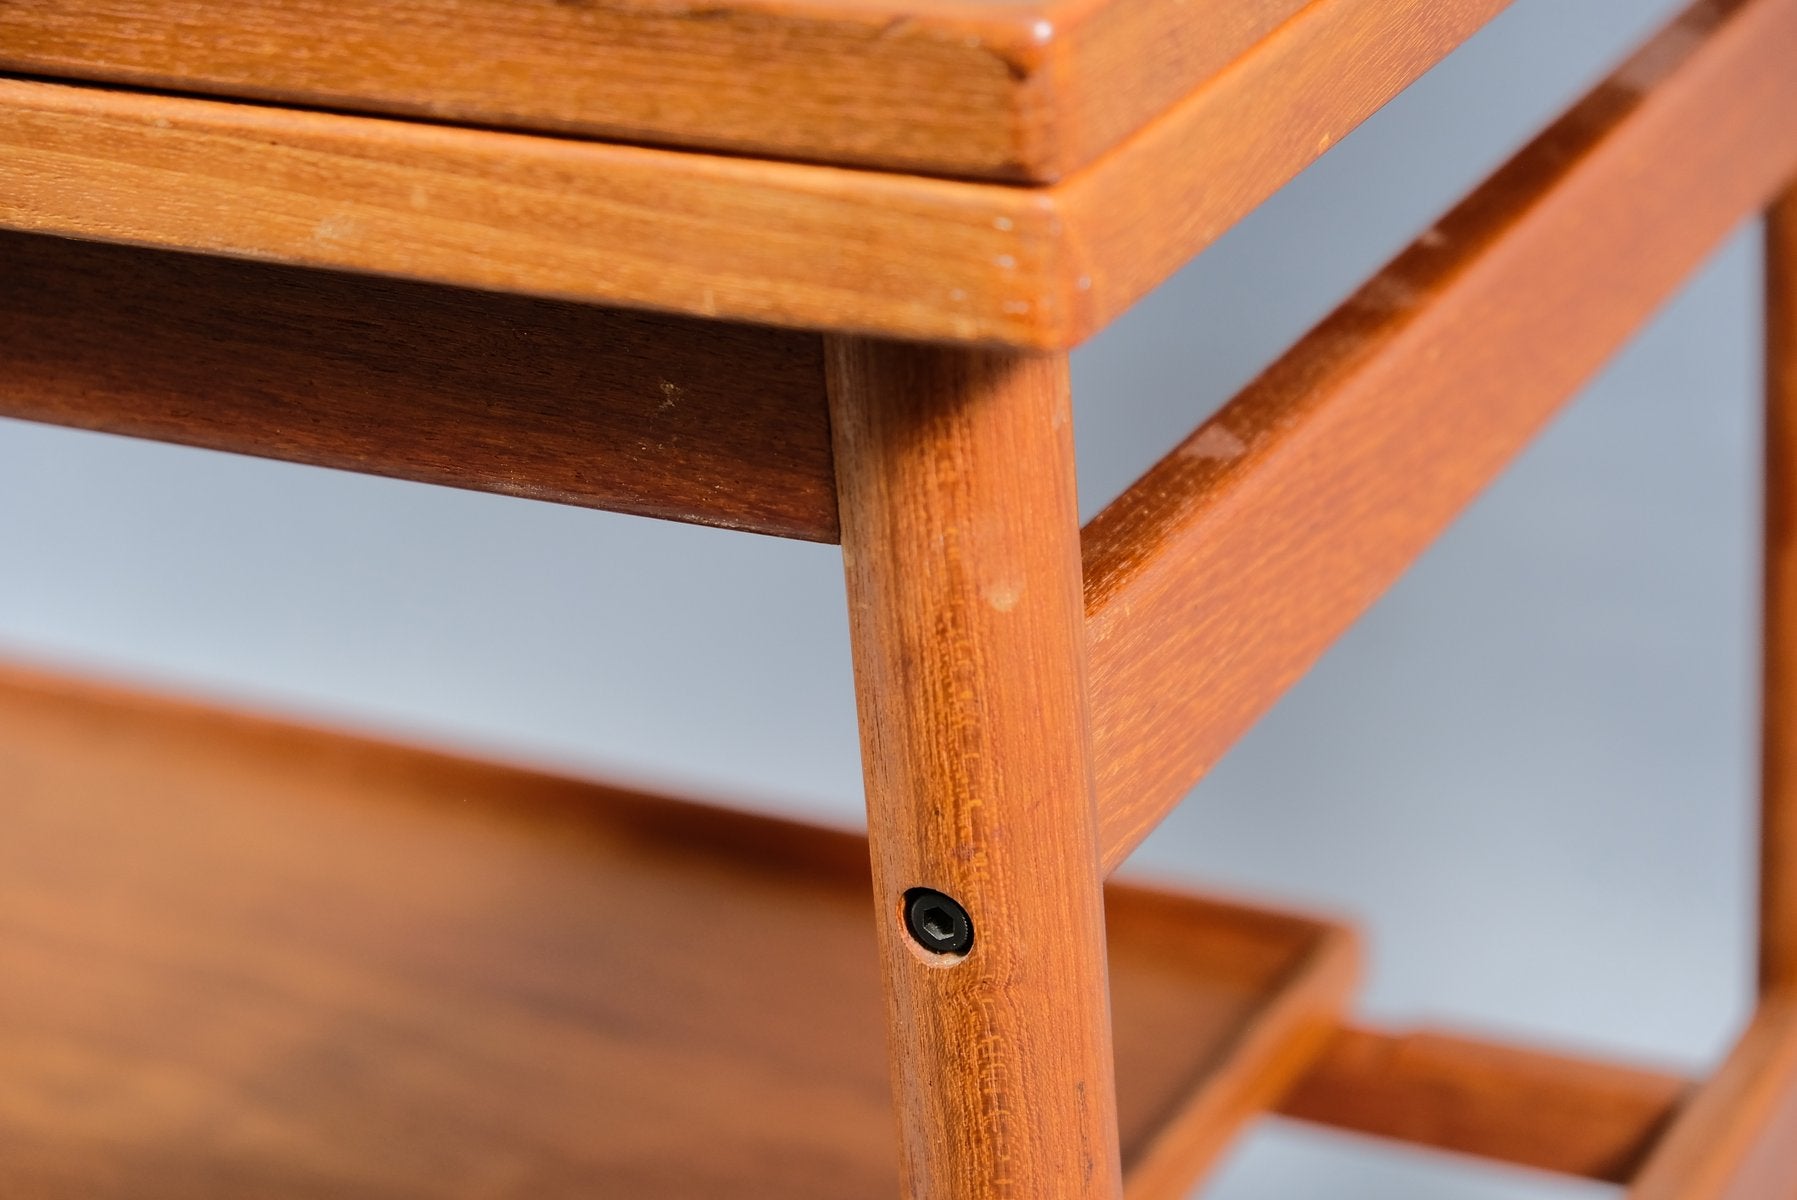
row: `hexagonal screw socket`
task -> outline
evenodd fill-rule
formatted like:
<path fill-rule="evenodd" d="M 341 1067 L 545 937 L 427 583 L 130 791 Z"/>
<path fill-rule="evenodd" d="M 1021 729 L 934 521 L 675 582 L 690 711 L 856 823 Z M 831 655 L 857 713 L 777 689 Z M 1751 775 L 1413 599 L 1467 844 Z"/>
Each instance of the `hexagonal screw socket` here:
<path fill-rule="evenodd" d="M 932 953 L 963 957 L 971 947 L 973 940 L 973 927 L 970 916 L 958 902 L 944 893 L 929 888 L 912 888 L 904 894 L 904 912 L 907 929 L 918 944 Z"/>

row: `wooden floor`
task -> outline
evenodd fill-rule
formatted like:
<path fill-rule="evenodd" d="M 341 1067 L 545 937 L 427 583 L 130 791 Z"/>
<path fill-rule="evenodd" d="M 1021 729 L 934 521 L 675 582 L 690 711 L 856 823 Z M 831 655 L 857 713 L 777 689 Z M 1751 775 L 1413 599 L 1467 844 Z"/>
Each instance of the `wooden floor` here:
<path fill-rule="evenodd" d="M 897 1194 L 894 1142 L 863 839 L 133 697 L 18 671 L 0 671 L 0 1196 L 117 1197 L 760 1197 L 822 1200 Z M 1352 974 L 1352 947 L 1334 926 L 1138 889 L 1113 888 L 1109 902 L 1125 1161 L 1161 1195 L 1180 1115 L 1251 1107 L 1271 1073 L 1297 1071 Z"/>

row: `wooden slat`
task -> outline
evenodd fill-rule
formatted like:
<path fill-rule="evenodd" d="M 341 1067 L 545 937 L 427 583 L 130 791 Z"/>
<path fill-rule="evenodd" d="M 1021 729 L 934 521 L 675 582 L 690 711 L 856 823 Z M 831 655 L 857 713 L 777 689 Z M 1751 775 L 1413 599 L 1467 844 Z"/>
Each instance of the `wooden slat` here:
<path fill-rule="evenodd" d="M 1760 945 L 1760 979 L 1763 988 L 1797 988 L 1797 189 L 1789 189 L 1769 208 L 1766 231 L 1766 372 L 1765 549 L 1763 633 L 1762 790 Z"/>
<path fill-rule="evenodd" d="M 22 80 L 0 80 L 0 226 L 765 323 L 924 340 L 1063 349 L 1094 333 L 1476 29 L 1508 0 L 1314 0 L 1147 129 L 1053 188 L 1029 188 L 736 158 Z M 1119 7 L 1126 33 L 1090 46 L 1091 71 L 1117 71 L 1153 90 L 1177 75 L 1152 70 L 1158 55 L 1185 44 L 1181 23 L 1155 24 L 1163 0 Z M 1090 99 L 1101 110 L 1133 93 L 1122 89 Z M 1205 6 L 1246 15 L 1259 5 Z"/>
<path fill-rule="evenodd" d="M 1066 354 L 1029 355 L 832 338 L 827 363 L 874 884 L 874 912 L 883 961 L 904 1189 L 914 1200 L 1118 1200 L 1121 1184 L 1097 823 L 1092 794 L 1071 414 Z M 959 956 L 934 953 L 906 932 L 905 897 L 919 887 L 952 896 L 971 920 L 972 946 Z"/>
<path fill-rule="evenodd" d="M 1679 1113 L 1629 1189 L 1629 1200 L 1792 1200 L 1797 1197 L 1797 1006 L 1789 994 L 1765 1000 L 1727 1061 Z"/>
<path fill-rule="evenodd" d="M 1347 1027 L 1336 1034 L 1320 1058 L 1279 1104 L 1283 1115 L 1367 1134 L 1612 1183 L 1628 1183 L 1693 1087 L 1688 1080 L 1673 1075 L 1430 1031 L 1399 1034 Z"/>
<path fill-rule="evenodd" d="M 1702 0 L 1411 248 L 1096 519 L 1085 534 L 1086 599 L 1092 645 L 1095 758 L 1107 863 L 1114 866 L 1448 523 L 1735 223 L 1764 203 L 1797 162 L 1797 1 Z"/>
<path fill-rule="evenodd" d="M 478 0 L 105 0 L 79 4 L 0 4 L 0 69 L 684 146 L 957 175 L 1047 179 L 1089 160 L 1223 68 L 1305 5 L 1305 0 L 1053 0 L 1032 4 L 986 0 L 717 0 L 704 6 Z M 1384 10 L 1389 0 L 1351 0 L 1357 9 Z"/>
<path fill-rule="evenodd" d="M 0 415 L 487 491 L 824 541 L 836 537 L 835 499 L 820 339 L 814 335 L 604 310 L 567 303 L 0 232 Z"/>

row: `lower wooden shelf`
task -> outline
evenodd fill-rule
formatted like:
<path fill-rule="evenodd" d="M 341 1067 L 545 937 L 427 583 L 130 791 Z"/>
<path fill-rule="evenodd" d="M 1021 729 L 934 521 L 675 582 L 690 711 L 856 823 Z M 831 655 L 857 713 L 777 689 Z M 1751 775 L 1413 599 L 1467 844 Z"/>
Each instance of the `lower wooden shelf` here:
<path fill-rule="evenodd" d="M 778 1197 L 793 1200 L 896 1196 L 898 1176 L 863 838 L 301 728 L 17 670 L 0 671 L 0 1191 L 7 1196 L 359 1197 Z M 1345 929 L 1305 918 L 1131 886 L 1113 886 L 1108 899 L 1123 1144 L 1131 1197 L 1176 1196 L 1236 1128 L 1274 1100 L 1332 1029 L 1355 973 L 1356 947 Z"/>

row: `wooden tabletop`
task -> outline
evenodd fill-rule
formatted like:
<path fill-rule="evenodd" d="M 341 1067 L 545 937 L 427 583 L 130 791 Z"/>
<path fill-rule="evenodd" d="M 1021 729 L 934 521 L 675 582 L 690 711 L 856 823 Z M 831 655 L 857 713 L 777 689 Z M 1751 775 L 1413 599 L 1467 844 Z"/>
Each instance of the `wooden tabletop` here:
<path fill-rule="evenodd" d="M 912 57 L 876 68 L 793 35 L 737 74 L 712 67 L 737 61 L 698 38 L 580 56 L 581 40 L 541 33 L 559 7 L 511 4 L 516 26 L 459 41 L 461 59 L 436 71 L 422 48 L 398 39 L 435 3 L 444 21 L 497 12 L 501 0 L 408 0 L 390 23 L 349 36 L 350 13 L 370 14 L 372 0 L 226 5 L 116 0 L 98 5 L 0 4 L 0 66 L 33 74 L 0 80 L 0 227 L 782 326 L 911 338 L 1050 348 L 1070 347 L 1110 321 L 1478 29 L 1508 0 L 1314 0 L 1264 36 L 1204 41 L 1231 63 L 1194 87 L 1197 56 L 1163 57 L 1229 12 L 1273 13 L 1291 0 L 1189 0 L 1160 25 L 1131 23 L 1173 0 L 1077 0 L 1090 14 L 1056 32 L 995 92 L 944 124 L 937 109 L 978 74 Z M 629 97 L 666 126 L 604 125 L 615 133 L 719 142 L 765 155 L 825 154 L 911 167 L 908 172 L 597 140 L 350 110 L 389 107 L 498 122 L 519 112 L 461 104 L 462 88 L 514 79 L 513 97 L 569 115 L 588 90 L 567 80 L 636 78 L 654 66 L 667 77 Z M 1050 186 L 918 174 L 923 169 L 1003 172 L 1031 160 L 1045 173 L 1094 151 L 1150 115 L 1152 120 Z M 998 15 L 1022 12 L 991 0 L 934 0 L 920 12 Z M 734 29 L 741 0 L 725 0 L 713 28 L 689 12 L 682 22 L 700 32 Z M 1082 59 L 1080 28 L 1135 31 Z M 910 45 L 914 24 L 947 29 L 941 15 L 888 22 L 887 40 Z M 1051 128 L 1070 134 L 1052 154 L 1032 159 L 1017 148 Z M 331 103 L 332 108 L 249 102 L 234 92 Z M 1002 153 L 979 149 L 995 128 L 1014 138 Z M 519 38 L 537 48 L 528 73 L 517 66 Z M 1064 32 L 1073 66 L 1054 66 Z M 851 0 L 864 15 L 890 0 Z"/>
<path fill-rule="evenodd" d="M 573 33 L 644 27 L 651 10 L 507 5 L 518 20 L 489 36 L 467 25 L 478 13 L 494 20 L 503 0 L 402 0 L 391 22 L 349 32 L 352 13 L 371 23 L 374 0 L 237 1 L 228 6 L 187 0 L 114 0 L 94 5 L 0 4 L 0 66 L 34 73 L 0 80 L 0 228 L 421 280 L 461 287 L 816 331 L 1043 349 L 1069 348 L 1102 329 L 1504 8 L 1508 0 L 1312 0 L 1268 32 L 1233 42 L 1229 66 L 1193 84 L 1196 57 L 1162 62 L 1167 49 L 1131 21 L 1174 0 L 1078 0 L 1080 20 L 1052 27 L 999 94 L 967 104 L 957 121 L 932 124 L 952 96 L 922 58 L 868 63 L 795 33 L 735 73 L 694 65 L 736 62 L 699 34 L 736 29 L 750 11 L 791 31 L 797 10 L 738 0 L 655 18 L 697 31 L 626 51 Z M 1781 136 L 1796 96 L 1797 0 L 1697 0 L 1646 53 L 1593 93 L 1597 118 L 1625 102 L 1656 152 L 1671 111 L 1702 118 L 1733 146 Z M 634 78 L 655 65 L 667 76 L 633 97 L 666 128 L 619 124 L 616 131 L 755 149 L 761 158 L 349 110 L 388 107 L 497 122 L 527 115 L 461 104 L 462 90 L 514 80 L 514 94 L 574 125 L 584 81 Z M 1076 162 L 1148 113 L 1151 120 L 1054 184 L 924 175 L 922 169 L 975 171 L 976 129 L 1080 131 L 1070 156 L 987 155 L 984 169 Z M 905 44 L 960 21 L 1026 12 L 1001 0 L 929 0 L 916 16 L 892 22 L 887 0 L 831 0 L 861 14 L 888 13 L 886 40 Z M 1157 33 L 1170 46 L 1229 11 L 1271 13 L 1289 0 L 1187 0 Z M 458 60 L 433 71 L 422 33 L 426 8 L 468 35 Z M 1082 57 L 1079 30 L 1115 28 L 1122 50 Z M 1184 89 L 1164 110 L 1122 98 L 1131 87 L 1162 93 Z M 262 103 L 212 89 L 331 102 L 332 108 Z M 811 136 L 876 142 L 887 149 L 852 152 Z M 844 160 L 818 164 L 768 156 L 816 153 Z M 1684 177 L 1679 157 L 1640 160 Z M 1046 125 L 1018 117 L 1034 95 Z M 994 43 L 968 33 L 956 54 Z M 524 79 L 522 43 L 540 53 Z M 857 157 L 908 171 L 846 165 Z M 962 85 L 976 74 L 942 67 Z"/>
<path fill-rule="evenodd" d="M 1306 0 L 235 0 L 101 0 L 82 4 L 0 4 L 0 70 L 685 147 L 980 178 L 1047 181 L 1090 161 L 1234 61 L 1306 6 Z M 1401 6 L 1382 0 L 1346 0 L 1370 16 Z"/>

